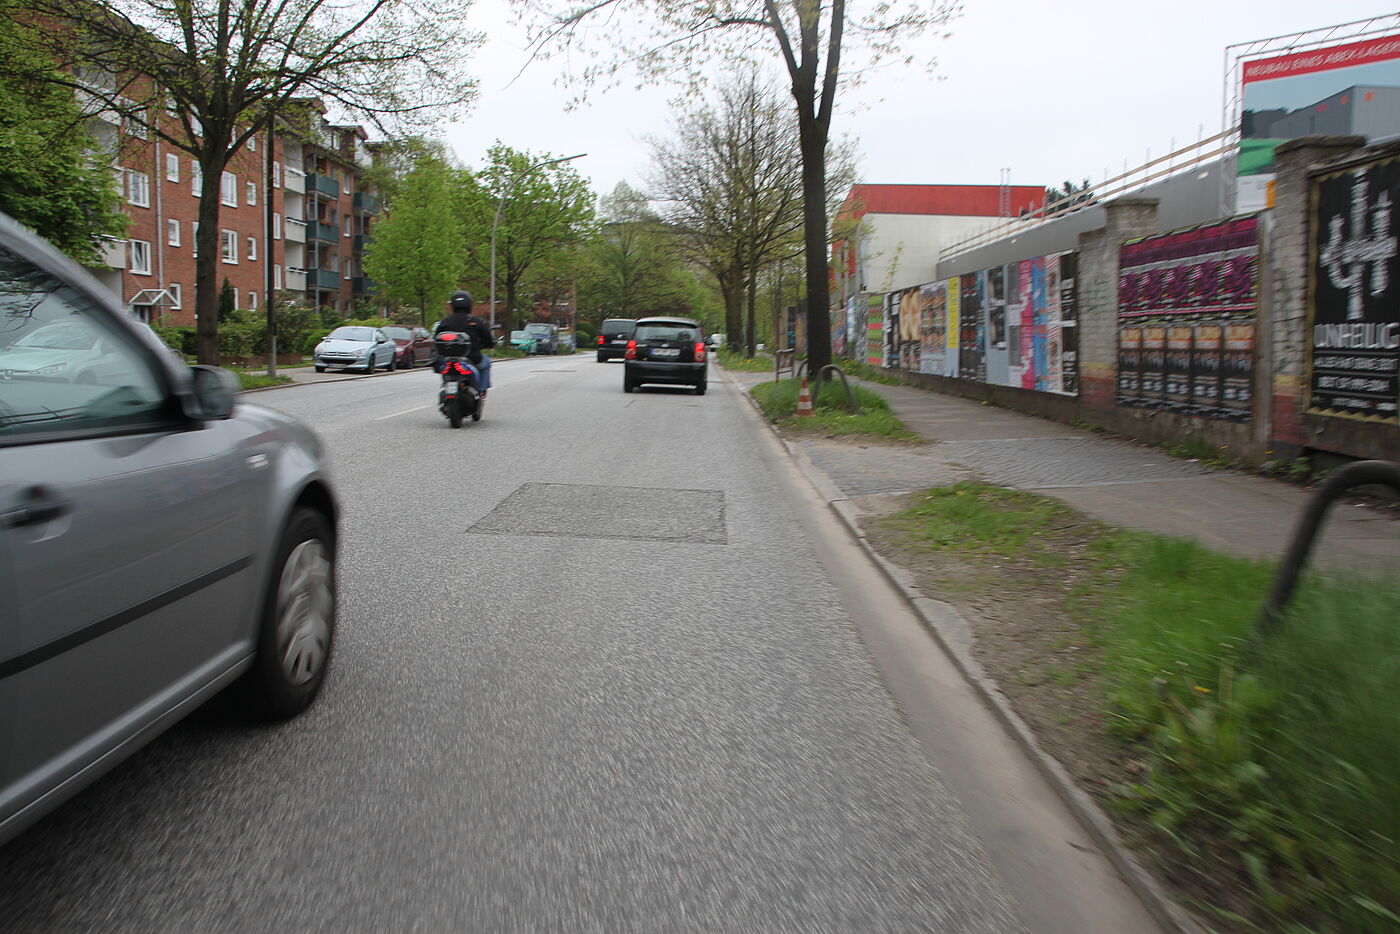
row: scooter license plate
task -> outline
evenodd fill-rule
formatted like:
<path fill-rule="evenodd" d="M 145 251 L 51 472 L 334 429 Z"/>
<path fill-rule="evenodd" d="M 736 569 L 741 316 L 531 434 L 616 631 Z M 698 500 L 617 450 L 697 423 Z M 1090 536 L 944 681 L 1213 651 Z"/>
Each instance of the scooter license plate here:
<path fill-rule="evenodd" d="M 456 382 L 448 382 L 444 384 L 444 391 L 451 396 L 457 394 L 459 384 Z"/>

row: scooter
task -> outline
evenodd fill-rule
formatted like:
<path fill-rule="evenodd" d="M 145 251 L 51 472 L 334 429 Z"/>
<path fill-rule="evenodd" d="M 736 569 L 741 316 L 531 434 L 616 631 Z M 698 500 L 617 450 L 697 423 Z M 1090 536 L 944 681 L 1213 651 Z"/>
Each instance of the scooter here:
<path fill-rule="evenodd" d="M 478 422 L 482 417 L 485 403 L 480 390 L 480 373 L 469 359 L 474 347 L 471 337 L 465 333 L 444 331 L 436 335 L 436 347 L 439 358 L 439 369 L 442 379 L 439 395 L 439 409 L 448 420 L 452 428 L 459 428 L 466 417 Z"/>

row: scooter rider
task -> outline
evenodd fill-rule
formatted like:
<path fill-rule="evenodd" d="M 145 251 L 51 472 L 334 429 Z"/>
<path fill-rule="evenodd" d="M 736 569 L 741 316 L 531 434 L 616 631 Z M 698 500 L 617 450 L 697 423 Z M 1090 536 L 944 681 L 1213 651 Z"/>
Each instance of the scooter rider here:
<path fill-rule="evenodd" d="M 473 299 L 469 292 L 457 291 L 450 298 L 451 312 L 438 323 L 433 331 L 435 335 L 444 331 L 453 331 L 469 334 L 473 341 L 473 351 L 468 357 L 481 374 L 481 395 L 483 399 L 491 384 L 491 358 L 480 351 L 493 348 L 495 341 L 486 323 L 472 313 Z M 436 359 L 434 369 L 439 367 Z"/>

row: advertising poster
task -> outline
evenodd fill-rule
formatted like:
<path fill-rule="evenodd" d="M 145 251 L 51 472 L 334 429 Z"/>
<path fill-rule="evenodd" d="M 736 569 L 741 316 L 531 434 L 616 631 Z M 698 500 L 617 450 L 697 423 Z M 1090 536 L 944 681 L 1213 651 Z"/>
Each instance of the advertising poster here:
<path fill-rule="evenodd" d="M 1060 256 L 1060 301 L 1061 353 L 1062 361 L 1061 392 L 1070 395 L 1078 395 L 1078 336 L 1077 279 L 1077 254 L 1067 253 Z"/>
<path fill-rule="evenodd" d="M 983 309 L 986 379 L 991 384 L 1010 385 L 1009 373 L 1008 330 L 1006 316 L 1006 268 L 999 266 L 987 270 L 982 274 L 983 286 Z"/>
<path fill-rule="evenodd" d="M 1004 267 L 1007 292 L 1006 309 L 1006 316 L 1008 332 L 1008 360 L 1009 364 L 1008 385 L 1020 386 L 1022 361 L 1021 346 L 1021 324 L 1024 298 L 1021 290 L 1020 263 L 1013 263 Z"/>
<path fill-rule="evenodd" d="M 981 295 L 979 275 L 974 273 L 961 276 L 960 287 L 960 357 L 958 374 L 960 378 L 981 381 L 986 381 L 981 341 L 982 335 Z"/>
<path fill-rule="evenodd" d="M 1042 391 L 1048 390 L 1047 375 L 1049 370 L 1046 341 L 1047 334 L 1049 305 L 1045 261 L 1044 257 L 1031 260 L 1031 278 L 1032 348 L 1033 383 L 1030 388 Z"/>
<path fill-rule="evenodd" d="M 1142 343 L 1143 335 L 1141 327 L 1131 326 L 1119 328 L 1119 345 L 1117 391 L 1117 404 L 1121 406 L 1141 407 L 1144 401 L 1140 394 L 1140 378 L 1142 363 Z"/>
<path fill-rule="evenodd" d="M 1224 333 L 1223 325 L 1216 323 L 1205 323 L 1194 326 L 1192 358 L 1192 390 L 1191 413 L 1211 417 L 1224 417 L 1227 413 L 1222 406 L 1221 370 Z"/>
<path fill-rule="evenodd" d="M 1193 346 L 1193 328 L 1187 324 L 1174 324 L 1167 328 L 1167 341 L 1164 396 L 1168 409 L 1185 414 L 1190 414 L 1192 410 L 1193 376 L 1192 360 Z"/>
<path fill-rule="evenodd" d="M 1153 324 L 1143 328 L 1140 376 L 1138 394 L 1143 407 L 1161 409 L 1166 407 L 1165 392 L 1165 378 L 1167 327 Z"/>
<path fill-rule="evenodd" d="M 1225 326 L 1225 346 L 1222 361 L 1222 406 L 1225 418 L 1237 421 L 1249 421 L 1252 411 L 1254 352 L 1254 323 L 1233 323 Z"/>
<path fill-rule="evenodd" d="M 874 294 L 866 297 L 866 323 L 865 327 L 866 341 L 866 362 L 870 365 L 880 367 L 885 365 L 884 332 L 885 304 L 884 295 Z"/>
<path fill-rule="evenodd" d="M 1060 302 L 1060 256 L 1045 256 L 1047 309 L 1046 314 L 1046 371 L 1044 383 L 1046 391 L 1058 393 L 1062 392 L 1062 356 Z"/>
<path fill-rule="evenodd" d="M 1400 394 L 1397 371 L 1400 366 L 1400 247 L 1397 243 L 1395 206 L 1400 195 L 1400 156 L 1325 175 L 1315 181 L 1312 194 L 1309 299 L 1311 345 L 1308 412 L 1397 425 Z"/>
<path fill-rule="evenodd" d="M 1237 211 L 1243 213 L 1265 208 L 1266 182 L 1272 177 L 1274 150 L 1281 142 L 1311 134 L 1357 134 L 1372 138 L 1395 133 L 1394 115 L 1400 98 L 1400 37 L 1394 35 L 1368 39 L 1244 62 L 1241 68 L 1242 92 L 1241 143 L 1238 161 Z"/>
<path fill-rule="evenodd" d="M 945 359 L 945 376 L 956 378 L 959 374 L 959 361 L 961 349 L 961 296 L 960 281 L 956 276 L 947 280 L 947 351 Z"/>
<path fill-rule="evenodd" d="M 946 285 L 940 282 L 923 285 L 920 289 L 920 337 L 921 341 L 920 372 L 942 375 L 946 350 L 947 320 L 947 306 Z"/>
<path fill-rule="evenodd" d="M 1021 388 L 1034 389 L 1034 332 L 1033 261 L 1027 260 L 1018 264 L 1018 287 L 1021 298 L 1021 325 L 1020 329 L 1021 365 Z"/>

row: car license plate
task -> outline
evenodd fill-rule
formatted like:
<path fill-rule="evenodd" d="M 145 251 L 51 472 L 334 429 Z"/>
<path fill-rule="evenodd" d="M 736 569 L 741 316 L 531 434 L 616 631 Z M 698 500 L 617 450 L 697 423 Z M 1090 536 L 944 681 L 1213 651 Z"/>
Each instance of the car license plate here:
<path fill-rule="evenodd" d="M 653 355 L 660 357 L 677 357 L 680 351 L 676 348 L 660 348 L 653 351 Z"/>
<path fill-rule="evenodd" d="M 628 339 L 615 339 L 611 341 L 614 344 L 626 344 Z"/>
<path fill-rule="evenodd" d="M 457 393 L 459 384 L 455 382 L 448 382 L 444 384 L 445 392 L 452 395 Z"/>

